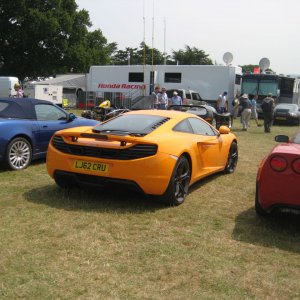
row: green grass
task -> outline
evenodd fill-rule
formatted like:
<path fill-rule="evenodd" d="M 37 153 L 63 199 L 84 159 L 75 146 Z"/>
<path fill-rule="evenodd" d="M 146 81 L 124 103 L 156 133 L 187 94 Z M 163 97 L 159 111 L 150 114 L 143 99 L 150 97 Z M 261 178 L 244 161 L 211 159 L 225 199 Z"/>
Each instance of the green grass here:
<path fill-rule="evenodd" d="M 116 190 L 111 192 L 78 190 L 66 191 L 59 189 L 48 175 L 43 161 L 36 162 L 26 170 L 18 172 L 0 170 L 0 299 L 300 299 L 300 216 L 278 216 L 265 220 L 257 217 L 254 211 L 255 178 L 259 162 L 275 144 L 274 134 L 292 134 L 298 127 L 273 127 L 271 135 L 263 133 L 263 127 L 256 127 L 253 122 L 248 132 L 240 131 L 241 124 L 236 121 L 232 130 L 238 135 L 239 151 L 239 160 L 236 172 L 230 175 L 217 174 L 192 186 L 185 203 L 177 207 L 166 207 L 137 194 Z"/>

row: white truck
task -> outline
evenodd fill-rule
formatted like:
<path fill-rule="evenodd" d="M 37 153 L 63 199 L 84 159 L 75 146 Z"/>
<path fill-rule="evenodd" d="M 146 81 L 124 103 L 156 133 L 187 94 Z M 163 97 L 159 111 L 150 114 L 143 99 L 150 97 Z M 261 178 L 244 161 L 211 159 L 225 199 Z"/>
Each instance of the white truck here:
<path fill-rule="evenodd" d="M 24 92 L 24 96 L 31 98 L 33 98 L 50 101 L 59 106 L 62 106 L 63 102 L 63 88 L 62 86 L 52 85 L 43 85 L 30 83 L 26 83 L 23 88 Z"/>
<path fill-rule="evenodd" d="M 17 83 L 19 83 L 19 79 L 16 77 L 0 77 L 0 97 L 12 97 L 16 95 L 16 91 L 14 89 L 14 85 Z"/>
<path fill-rule="evenodd" d="M 87 102 L 94 98 L 115 100 L 116 99 L 133 99 L 142 95 L 146 96 L 151 94 L 154 89 L 154 86 L 158 85 L 167 89 L 180 89 L 193 90 L 199 93 L 202 99 L 207 102 L 215 103 L 222 92 L 228 91 L 228 103 L 230 104 L 235 95 L 241 91 L 242 71 L 240 67 L 228 65 L 159 65 L 152 66 L 147 65 L 130 65 L 126 66 L 91 66 L 89 74 L 87 74 L 86 89 L 88 97 Z"/>

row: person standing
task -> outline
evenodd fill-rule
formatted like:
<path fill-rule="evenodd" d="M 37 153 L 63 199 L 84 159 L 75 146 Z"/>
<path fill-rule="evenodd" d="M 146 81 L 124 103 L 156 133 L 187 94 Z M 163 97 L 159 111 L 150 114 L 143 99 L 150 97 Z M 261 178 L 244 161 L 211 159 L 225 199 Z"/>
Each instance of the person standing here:
<path fill-rule="evenodd" d="M 161 90 L 159 101 L 159 109 L 165 110 L 167 108 L 168 100 L 168 96 L 166 92 L 166 89 L 163 87 Z"/>
<path fill-rule="evenodd" d="M 18 83 L 17 82 L 14 86 L 15 92 L 16 90 L 16 95 L 13 97 L 18 98 L 23 98 L 24 96 L 24 91 L 22 89 L 20 84 Z"/>
<path fill-rule="evenodd" d="M 240 102 L 242 109 L 241 115 L 242 125 L 243 126 L 242 130 L 247 131 L 247 130 L 249 127 L 249 122 L 251 118 L 251 109 L 252 105 L 250 100 L 249 99 L 247 94 L 243 94 L 241 98 L 241 102 Z"/>
<path fill-rule="evenodd" d="M 255 120 L 256 124 L 258 127 L 261 126 L 258 121 L 257 106 L 257 95 L 249 94 L 249 100 L 250 100 L 252 105 L 251 110 L 251 117 Z"/>
<path fill-rule="evenodd" d="M 157 108 L 158 110 L 161 96 L 160 86 L 156 86 L 153 93 L 151 93 L 155 96 L 154 103 L 154 108 Z"/>
<path fill-rule="evenodd" d="M 173 94 L 172 98 L 170 100 L 168 105 L 170 106 L 173 105 L 181 105 L 183 104 L 182 99 L 175 90 L 173 93 Z"/>
<path fill-rule="evenodd" d="M 275 105 L 275 103 L 271 93 L 269 93 L 266 98 L 264 98 L 262 103 L 261 106 L 263 112 L 264 124 L 264 129 L 265 133 L 269 133 L 271 132 L 271 128 L 273 121 L 273 113 Z"/>
<path fill-rule="evenodd" d="M 228 110 L 227 95 L 227 91 L 224 91 L 223 93 L 219 95 L 217 102 L 217 112 L 221 114 L 222 114 Z"/>

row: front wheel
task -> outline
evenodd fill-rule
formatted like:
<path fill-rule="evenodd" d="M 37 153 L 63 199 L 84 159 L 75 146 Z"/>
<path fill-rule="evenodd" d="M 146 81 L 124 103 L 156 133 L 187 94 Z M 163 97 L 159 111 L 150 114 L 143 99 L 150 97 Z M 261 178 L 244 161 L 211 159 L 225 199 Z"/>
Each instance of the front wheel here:
<path fill-rule="evenodd" d="M 187 158 L 184 156 L 178 157 L 178 159 L 174 168 L 168 187 L 162 198 L 163 201 L 171 205 L 179 205 L 183 203 L 188 193 L 191 171 L 190 165 Z"/>
<path fill-rule="evenodd" d="M 231 145 L 229 150 L 228 157 L 225 169 L 224 168 L 224 172 L 230 174 L 228 173 L 233 173 L 236 167 L 238 159 L 238 147 L 236 142 L 234 140 Z"/>
<path fill-rule="evenodd" d="M 32 157 L 32 148 L 30 143 L 27 139 L 19 137 L 12 140 L 9 144 L 7 148 L 6 155 L 6 163 L 9 168 L 13 170 L 21 170 L 26 168 L 30 164 Z"/>

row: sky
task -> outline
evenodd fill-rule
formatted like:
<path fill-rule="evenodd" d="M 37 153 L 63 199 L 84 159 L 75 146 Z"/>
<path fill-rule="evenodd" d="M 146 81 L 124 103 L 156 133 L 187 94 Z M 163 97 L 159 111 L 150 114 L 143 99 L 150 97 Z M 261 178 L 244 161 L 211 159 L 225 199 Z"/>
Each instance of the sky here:
<path fill-rule="evenodd" d="M 300 0 L 75 0 L 79 8 L 88 11 L 92 24 L 91 31 L 100 29 L 109 43 L 116 42 L 119 50 L 123 50 L 127 47 L 136 48 L 145 40 L 146 44 L 170 55 L 173 51 L 184 50 L 186 45 L 204 51 L 214 63 L 223 64 L 223 53 L 230 52 L 233 56 L 232 65 L 258 64 L 262 58 L 268 58 L 270 62 L 270 68 L 278 74 L 300 74 Z"/>

